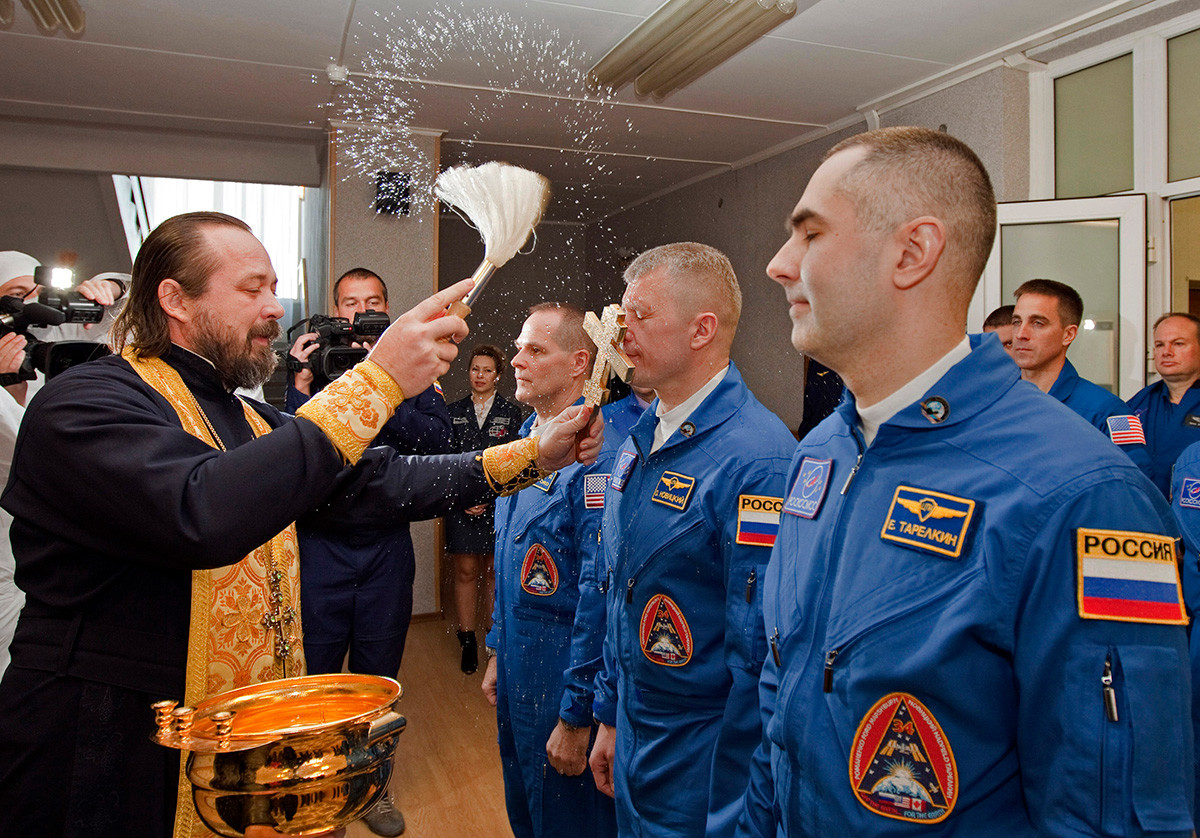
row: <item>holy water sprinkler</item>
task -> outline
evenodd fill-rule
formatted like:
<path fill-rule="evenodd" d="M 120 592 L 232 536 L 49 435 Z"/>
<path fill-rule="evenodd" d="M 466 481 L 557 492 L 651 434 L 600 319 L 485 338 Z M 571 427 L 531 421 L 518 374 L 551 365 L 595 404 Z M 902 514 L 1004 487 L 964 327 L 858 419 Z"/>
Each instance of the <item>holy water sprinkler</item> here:
<path fill-rule="evenodd" d="M 464 317 L 468 314 L 496 269 L 504 265 L 525 243 L 540 220 L 549 198 L 550 183 L 543 175 L 515 166 L 500 162 L 490 162 L 477 166 L 456 166 L 443 171 L 436 180 L 435 189 L 437 197 L 461 213 L 480 233 L 485 245 L 485 257 L 471 278 L 476 282 L 467 297 L 449 307 L 449 313 Z"/>

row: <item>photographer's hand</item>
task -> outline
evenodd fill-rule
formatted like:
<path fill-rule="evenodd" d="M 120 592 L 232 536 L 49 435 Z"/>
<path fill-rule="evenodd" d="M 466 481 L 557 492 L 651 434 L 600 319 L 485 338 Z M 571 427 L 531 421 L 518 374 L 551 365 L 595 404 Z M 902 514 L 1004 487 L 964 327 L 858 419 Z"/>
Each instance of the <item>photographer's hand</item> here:
<path fill-rule="evenodd" d="M 309 360 L 309 356 L 320 346 L 316 341 L 318 337 L 317 333 L 309 332 L 300 335 L 289 351 L 290 356 L 303 364 Z M 314 377 L 311 368 L 306 367 L 293 373 L 293 386 L 299 392 L 305 395 L 312 395 L 312 384 Z"/>
<path fill-rule="evenodd" d="M 87 299 L 97 303 L 106 308 L 114 304 L 124 289 L 115 280 L 107 279 L 97 279 L 93 278 L 80 283 L 75 290 Z M 86 323 L 83 328 L 90 329 L 96 324 Z"/>
<path fill-rule="evenodd" d="M 11 332 L 0 338 L 0 373 L 16 373 L 20 368 L 25 357 L 25 350 L 27 343 L 26 336 Z M 23 406 L 25 402 L 27 381 L 21 381 L 4 387 L 18 403 Z"/>
<path fill-rule="evenodd" d="M 463 318 L 443 314 L 450 302 L 462 299 L 472 286 L 471 280 L 464 280 L 431 296 L 395 320 L 380 337 L 371 351 L 369 358 L 381 367 L 400 387 L 406 398 L 421 393 L 446 372 L 458 353 L 457 342 L 465 338 L 469 331 Z"/>

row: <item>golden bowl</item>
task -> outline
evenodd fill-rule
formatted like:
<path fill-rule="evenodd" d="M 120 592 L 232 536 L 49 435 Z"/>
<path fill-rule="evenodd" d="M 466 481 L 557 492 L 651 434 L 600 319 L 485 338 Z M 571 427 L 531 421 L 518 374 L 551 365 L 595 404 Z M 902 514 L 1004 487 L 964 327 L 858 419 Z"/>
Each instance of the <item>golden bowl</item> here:
<path fill-rule="evenodd" d="M 249 825 L 262 824 L 289 835 L 309 835 L 340 827 L 362 817 L 382 796 L 390 778 L 393 752 L 407 721 L 395 711 L 402 689 L 394 679 L 359 674 L 337 674 L 289 678 L 232 690 L 202 701 L 194 708 L 180 708 L 170 701 L 156 703 L 158 727 L 154 740 L 165 746 L 189 751 L 186 768 L 197 812 L 206 825 L 218 835 L 241 838 Z"/>

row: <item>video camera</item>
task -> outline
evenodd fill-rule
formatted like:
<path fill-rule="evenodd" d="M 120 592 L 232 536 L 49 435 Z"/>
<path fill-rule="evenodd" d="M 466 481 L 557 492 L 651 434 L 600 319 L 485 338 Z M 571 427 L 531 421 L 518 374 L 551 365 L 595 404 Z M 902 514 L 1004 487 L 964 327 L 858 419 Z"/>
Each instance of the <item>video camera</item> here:
<path fill-rule="evenodd" d="M 0 335 L 13 332 L 26 336 L 25 357 L 17 373 L 0 373 L 0 387 L 34 379 L 38 369 L 49 379 L 72 366 L 110 354 L 110 350 L 105 345 L 90 341 L 69 341 L 47 342 L 39 340 L 27 332 L 28 328 L 60 325 L 65 322 L 86 323 L 99 322 L 103 315 L 103 307 L 73 292 L 64 293 L 57 289 L 47 289 L 52 293 L 43 292 L 38 302 L 24 302 L 21 298 L 10 296 L 0 297 Z M 89 306 L 95 306 L 100 316 L 96 317 Z"/>
<path fill-rule="evenodd" d="M 317 314 L 292 326 L 288 332 L 289 339 L 301 326 L 307 326 L 308 331 L 316 333 L 318 347 L 309 357 L 308 361 L 302 363 L 289 354 L 287 360 L 288 368 L 295 372 L 307 367 L 312 370 L 315 378 L 327 382 L 335 379 L 367 356 L 369 350 L 352 344 L 372 341 L 384 332 L 390 324 L 388 314 L 372 310 L 355 314 L 353 323 L 346 318 Z"/>

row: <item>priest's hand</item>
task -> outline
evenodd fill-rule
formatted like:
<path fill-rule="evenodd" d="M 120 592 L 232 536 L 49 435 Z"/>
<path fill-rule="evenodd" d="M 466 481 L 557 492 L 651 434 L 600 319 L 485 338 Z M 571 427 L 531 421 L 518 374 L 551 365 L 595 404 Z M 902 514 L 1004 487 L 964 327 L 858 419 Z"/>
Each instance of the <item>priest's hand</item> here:
<path fill-rule="evenodd" d="M 577 461 L 589 466 L 596 459 L 603 443 L 603 421 L 591 422 L 593 408 L 583 405 L 577 405 L 567 408 L 545 425 L 539 436 L 538 457 L 538 467 L 544 471 L 556 471 Z"/>
<path fill-rule="evenodd" d="M 444 310 L 452 302 L 461 299 L 472 287 L 472 280 L 464 280 L 429 297 L 396 319 L 376 342 L 368 357 L 383 368 L 399 385 L 406 398 L 413 397 L 427 389 L 435 380 L 446 372 L 458 353 L 458 343 L 470 332 L 463 318 L 444 314 Z"/>
<path fill-rule="evenodd" d="M 599 791 L 614 798 L 613 768 L 615 759 L 615 727 L 600 723 L 589 761 L 595 783 Z"/>
<path fill-rule="evenodd" d="M 570 726 L 560 718 L 547 741 L 546 751 L 550 765 L 563 776 L 580 776 L 588 767 L 588 747 L 591 731 L 590 725 L 580 727 Z"/>

